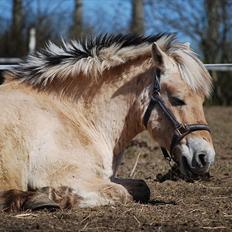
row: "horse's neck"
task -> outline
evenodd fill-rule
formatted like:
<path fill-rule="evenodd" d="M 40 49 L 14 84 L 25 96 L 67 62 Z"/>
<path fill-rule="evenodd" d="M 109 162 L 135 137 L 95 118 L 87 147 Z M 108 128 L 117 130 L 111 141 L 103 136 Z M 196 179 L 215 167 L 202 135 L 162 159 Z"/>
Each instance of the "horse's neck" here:
<path fill-rule="evenodd" d="M 141 119 L 144 111 L 143 107 L 140 103 L 139 99 L 146 88 L 150 83 L 150 78 L 146 78 L 148 74 L 149 76 L 150 62 L 138 61 L 135 63 L 128 64 L 123 67 L 119 67 L 104 74 L 99 84 L 96 84 L 96 90 L 92 89 L 89 93 L 93 93 L 95 97 L 89 96 L 92 101 L 87 103 L 86 117 L 91 118 L 93 124 L 96 129 L 103 138 L 108 145 L 116 154 L 121 152 L 132 138 L 134 137 L 144 129 Z"/>

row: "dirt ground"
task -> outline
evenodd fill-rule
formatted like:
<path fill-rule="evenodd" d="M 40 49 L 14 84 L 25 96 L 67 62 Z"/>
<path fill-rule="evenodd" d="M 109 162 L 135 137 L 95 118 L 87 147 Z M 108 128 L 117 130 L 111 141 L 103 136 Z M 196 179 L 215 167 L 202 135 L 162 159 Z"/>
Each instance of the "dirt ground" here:
<path fill-rule="evenodd" d="M 146 133 L 141 134 L 125 153 L 126 153 L 120 169 L 119 176 L 124 177 L 129 177 L 137 157 L 140 152 L 139 160 L 133 176 L 135 178 L 140 178 L 145 179 L 151 190 L 151 200 L 149 204 L 145 205 L 134 203 L 123 205 L 101 207 L 90 209 L 85 209 L 50 212 L 43 211 L 39 212 L 7 213 L 0 213 L 0 231 L 232 231 L 232 142 L 232 108 L 214 107 L 206 108 L 206 115 L 212 130 L 217 156 L 216 162 L 210 173 L 212 177 L 207 181 L 196 181 L 193 183 L 186 182 L 182 180 L 174 181 L 169 180 L 162 183 L 157 182 L 156 177 L 158 173 L 166 173 L 169 169 L 168 163 L 165 161 L 155 143 L 153 143 Z"/>

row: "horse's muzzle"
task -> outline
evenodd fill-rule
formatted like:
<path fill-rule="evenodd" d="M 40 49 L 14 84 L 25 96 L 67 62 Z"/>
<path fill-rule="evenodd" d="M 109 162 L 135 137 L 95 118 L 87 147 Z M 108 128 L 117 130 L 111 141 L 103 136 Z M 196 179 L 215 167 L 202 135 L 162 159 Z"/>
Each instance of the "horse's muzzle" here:
<path fill-rule="evenodd" d="M 202 175 L 208 172 L 208 171 L 210 167 L 214 162 L 215 156 L 215 152 L 213 147 L 212 144 L 201 138 L 195 137 L 191 137 L 193 138 L 186 138 L 187 142 L 185 143 L 180 144 L 175 147 L 174 155 L 179 165 L 179 168 L 182 173 L 183 174 L 187 176 L 191 176 L 191 174 L 198 175 Z"/>

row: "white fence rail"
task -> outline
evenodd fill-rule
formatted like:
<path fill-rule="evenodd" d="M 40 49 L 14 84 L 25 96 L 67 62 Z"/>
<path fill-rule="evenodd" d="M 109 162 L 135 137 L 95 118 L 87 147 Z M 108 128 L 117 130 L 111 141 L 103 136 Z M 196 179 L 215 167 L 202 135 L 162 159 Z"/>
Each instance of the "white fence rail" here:
<path fill-rule="evenodd" d="M 213 71 L 232 71 L 232 64 L 205 64 L 205 66 L 208 70 Z"/>
<path fill-rule="evenodd" d="M 17 65 L 20 61 L 20 59 L 18 58 L 0 58 L 0 71 L 8 70 L 9 69 L 13 67 L 16 67 Z"/>
<path fill-rule="evenodd" d="M 0 71 L 7 70 L 13 67 L 16 67 L 20 60 L 19 58 L 0 58 Z M 213 71 L 232 71 L 232 64 L 228 64 L 229 63 L 225 64 L 205 64 L 205 66 L 208 70 Z"/>

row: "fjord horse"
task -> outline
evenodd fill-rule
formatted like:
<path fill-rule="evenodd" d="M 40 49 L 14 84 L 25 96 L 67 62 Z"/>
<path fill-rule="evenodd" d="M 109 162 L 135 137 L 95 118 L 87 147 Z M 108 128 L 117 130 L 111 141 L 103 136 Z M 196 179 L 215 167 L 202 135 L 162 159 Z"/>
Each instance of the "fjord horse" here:
<path fill-rule="evenodd" d="M 149 190 L 143 181 L 129 180 L 122 180 L 115 178 L 123 151 L 131 139 L 144 130 L 148 130 L 150 134 L 168 156 L 175 161 L 184 175 L 201 174 L 207 172 L 214 159 L 215 154 L 210 133 L 207 125 L 202 106 L 205 97 L 209 96 L 211 88 L 211 78 L 206 69 L 187 44 L 179 43 L 173 34 L 159 34 L 154 36 L 112 35 L 101 36 L 81 42 L 64 43 L 58 46 L 50 42 L 45 49 L 39 51 L 29 56 L 18 66 L 5 74 L 5 82 L 0 88 L 0 210 L 14 210 L 50 208 L 92 207 L 120 202 L 125 203 L 131 200 L 145 201 L 149 200 Z"/>

